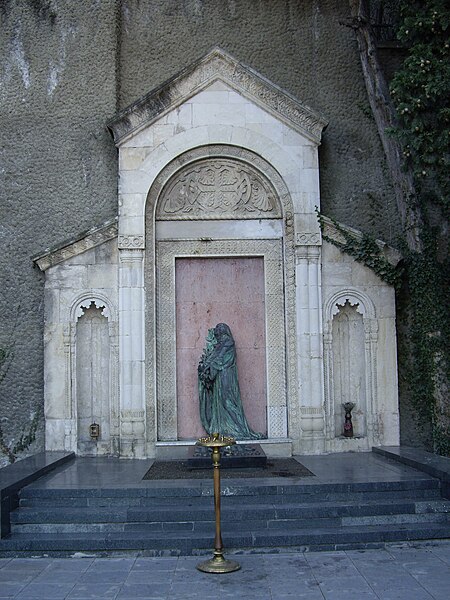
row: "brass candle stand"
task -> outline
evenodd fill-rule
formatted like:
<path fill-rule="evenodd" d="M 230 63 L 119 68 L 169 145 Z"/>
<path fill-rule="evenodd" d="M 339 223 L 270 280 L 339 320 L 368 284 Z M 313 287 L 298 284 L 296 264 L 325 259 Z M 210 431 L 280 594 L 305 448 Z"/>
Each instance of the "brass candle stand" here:
<path fill-rule="evenodd" d="M 209 436 L 201 438 L 197 441 L 197 445 L 205 447 L 212 448 L 212 455 L 214 486 L 215 527 L 214 557 L 210 559 L 198 564 L 197 569 L 203 572 L 210 573 L 226 573 L 235 571 L 241 568 L 239 563 L 224 558 L 223 553 L 223 546 L 221 534 L 220 495 L 220 468 L 221 448 L 235 444 L 236 440 L 234 438 L 221 435 L 218 433 L 214 433 Z"/>

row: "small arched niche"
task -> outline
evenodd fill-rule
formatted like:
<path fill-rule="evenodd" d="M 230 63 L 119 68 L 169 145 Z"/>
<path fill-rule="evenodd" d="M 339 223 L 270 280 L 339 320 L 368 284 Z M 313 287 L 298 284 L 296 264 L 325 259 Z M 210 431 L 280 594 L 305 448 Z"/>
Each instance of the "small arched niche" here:
<path fill-rule="evenodd" d="M 110 391 L 111 371 L 111 350 L 109 328 L 106 308 L 92 300 L 84 303 L 78 310 L 78 318 L 76 323 L 75 352 L 76 408 L 77 422 L 77 450 L 80 455 L 98 455 L 111 453 L 111 395 Z M 91 432 L 91 427 L 94 423 L 98 425 L 98 437 L 92 437 Z"/>
<path fill-rule="evenodd" d="M 358 312 L 358 305 L 353 305 L 347 300 L 344 305 L 338 307 L 338 312 L 333 316 L 332 327 L 332 339 L 334 410 L 334 433 L 336 437 L 343 435 L 343 429 L 345 413 L 343 404 L 350 402 L 355 405 L 352 413 L 353 429 L 355 437 L 363 437 L 366 433 L 366 407 L 367 403 L 366 392 L 366 364 L 364 327 L 362 314 Z"/>
<path fill-rule="evenodd" d="M 334 294 L 326 303 L 325 308 L 326 319 L 324 329 L 324 359 L 327 432 L 328 447 L 341 450 L 351 447 L 357 449 L 368 449 L 379 441 L 379 421 L 380 417 L 377 396 L 377 367 L 376 362 L 378 339 L 378 321 L 376 317 L 374 304 L 367 294 L 355 289 L 347 289 Z M 344 437 L 345 410 L 343 404 L 351 401 L 355 405 L 352 411 L 353 438 Z"/>

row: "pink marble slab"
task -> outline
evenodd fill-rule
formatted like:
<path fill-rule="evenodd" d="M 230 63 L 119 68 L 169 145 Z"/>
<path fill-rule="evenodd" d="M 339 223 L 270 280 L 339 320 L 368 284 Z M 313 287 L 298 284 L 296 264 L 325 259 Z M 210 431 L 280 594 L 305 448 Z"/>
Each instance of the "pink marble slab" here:
<path fill-rule="evenodd" d="M 230 326 L 236 345 L 239 380 L 243 405 L 248 422 L 253 429 L 266 434 L 267 427 L 265 316 L 264 263 L 263 257 L 238 257 L 234 258 L 184 258 L 176 260 L 176 270 L 177 394 L 178 439 L 192 439 L 204 434 L 199 415 L 198 400 L 197 366 L 204 347 L 207 330 L 220 322 L 225 322 Z"/>

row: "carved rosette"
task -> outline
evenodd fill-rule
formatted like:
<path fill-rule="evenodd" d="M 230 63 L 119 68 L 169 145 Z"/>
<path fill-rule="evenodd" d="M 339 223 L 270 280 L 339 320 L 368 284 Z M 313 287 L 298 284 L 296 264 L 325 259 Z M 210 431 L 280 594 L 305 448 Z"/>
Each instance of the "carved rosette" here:
<path fill-rule="evenodd" d="M 231 219 L 280 218 L 281 214 L 275 191 L 268 180 L 247 163 L 223 157 L 208 158 L 186 165 L 171 178 L 165 187 L 158 203 L 157 219 L 162 220 L 205 219 Z"/>
<path fill-rule="evenodd" d="M 296 244 L 299 246 L 312 246 L 321 244 L 321 236 L 319 232 L 307 233 L 309 232 L 303 232 L 301 233 L 297 233 L 296 238 Z"/>
<path fill-rule="evenodd" d="M 145 242 L 144 235 L 118 235 L 118 245 L 119 249 L 145 249 Z"/>

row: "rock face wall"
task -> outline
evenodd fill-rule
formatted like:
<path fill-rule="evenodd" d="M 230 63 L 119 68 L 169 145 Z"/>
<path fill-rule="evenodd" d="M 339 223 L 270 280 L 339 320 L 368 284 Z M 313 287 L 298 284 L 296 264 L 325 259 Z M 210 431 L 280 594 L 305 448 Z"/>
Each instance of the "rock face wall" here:
<path fill-rule="evenodd" d="M 0 347 L 14 345 L 8 372 L 0 387 L 3 443 L 17 443 L 22 433 L 29 433 L 31 420 L 36 416 L 39 422 L 36 442 L 27 449 L 31 452 L 43 448 L 43 275 L 33 267 L 32 256 L 117 214 L 116 152 L 103 123 L 116 111 L 117 4 L 112 0 L 96 2 L 10 0 L 1 3 L 0 63 L 0 184 L 1 196 L 0 237 L 1 243 L 0 270 Z"/>
<path fill-rule="evenodd" d="M 0 347 L 11 350 L 3 368 L 9 367 L 0 386 L 0 446 L 18 444 L 21 434 L 28 435 L 33 420 L 38 424 L 36 441 L 25 451 L 35 451 L 43 447 L 43 276 L 32 264 L 31 257 L 117 215 L 117 152 L 104 124 L 118 111 L 218 45 L 324 115 L 329 122 L 320 151 L 322 212 L 392 243 L 399 228 L 381 147 L 366 97 L 353 32 L 339 23 L 347 14 L 347 3 L 334 0 L 285 0 L 237 2 L 233 0 L 121 0 L 4 0 L 0 7 L 0 187 L 1 191 L 0 218 Z"/>

